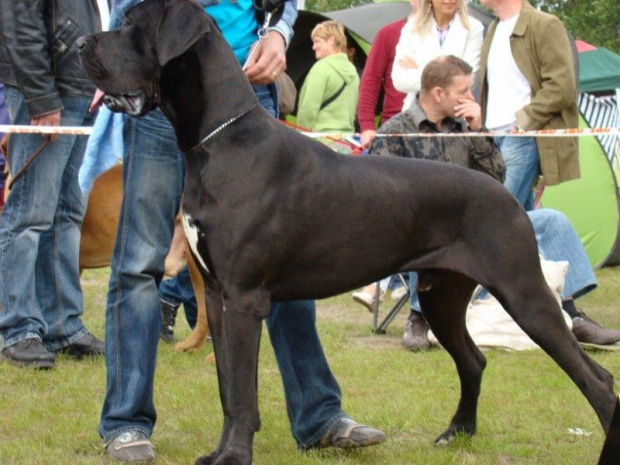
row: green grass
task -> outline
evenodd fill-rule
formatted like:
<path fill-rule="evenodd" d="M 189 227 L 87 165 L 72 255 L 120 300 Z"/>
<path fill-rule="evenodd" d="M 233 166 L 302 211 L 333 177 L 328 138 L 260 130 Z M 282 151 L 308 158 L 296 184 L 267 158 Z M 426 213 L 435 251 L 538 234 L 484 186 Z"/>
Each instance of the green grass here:
<path fill-rule="evenodd" d="M 477 435 L 472 439 L 463 439 L 448 448 L 433 448 L 433 439 L 446 427 L 459 399 L 459 383 L 452 361 L 442 349 L 414 355 L 399 345 L 405 312 L 388 328 L 388 335 L 374 335 L 370 333 L 371 316 L 345 295 L 319 302 L 318 324 L 324 347 L 342 389 L 344 409 L 357 420 L 383 429 L 389 437 L 384 445 L 351 452 L 329 450 L 298 453 L 289 431 L 280 378 L 270 344 L 264 331 L 260 363 L 259 398 L 263 427 L 255 439 L 254 458 L 256 464 L 283 465 L 324 463 L 332 465 L 359 464 L 596 464 L 604 436 L 593 411 L 565 374 L 540 351 L 517 353 L 486 351 L 487 363 L 480 402 Z M 0 363 L 0 464 L 108 464 L 96 430 L 105 388 L 105 367 L 102 359 L 76 361 L 61 355 L 55 370 L 44 372 L 16 368 L 5 362 Z M 221 416 L 214 366 L 204 362 L 206 353 L 175 353 L 169 345 L 160 345 L 155 395 L 159 418 L 153 438 L 160 464 L 187 464 L 215 447 L 220 436 Z M 620 269 L 605 269 L 597 272 L 601 288 L 578 302 L 595 320 L 620 328 L 617 297 L 620 293 Z M 83 281 L 86 303 L 85 322 L 96 335 L 103 337 L 105 293 L 109 269 L 85 271 Z M 592 357 L 620 379 L 620 353 L 592 352 Z M 179 319 L 176 333 L 182 337 L 190 333 Z M 569 433 L 567 428 L 580 428 L 591 434 L 579 436 Z"/>

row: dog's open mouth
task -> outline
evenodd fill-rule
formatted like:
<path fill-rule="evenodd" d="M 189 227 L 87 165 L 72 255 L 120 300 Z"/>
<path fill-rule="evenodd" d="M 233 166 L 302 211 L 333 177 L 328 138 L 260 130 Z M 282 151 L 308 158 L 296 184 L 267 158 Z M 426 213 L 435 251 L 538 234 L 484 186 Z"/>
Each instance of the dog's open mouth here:
<path fill-rule="evenodd" d="M 107 92 L 103 98 L 103 102 L 111 111 L 118 112 L 124 112 L 131 116 L 142 116 L 152 109 L 144 92 L 142 90 L 121 95 L 107 94 Z"/>

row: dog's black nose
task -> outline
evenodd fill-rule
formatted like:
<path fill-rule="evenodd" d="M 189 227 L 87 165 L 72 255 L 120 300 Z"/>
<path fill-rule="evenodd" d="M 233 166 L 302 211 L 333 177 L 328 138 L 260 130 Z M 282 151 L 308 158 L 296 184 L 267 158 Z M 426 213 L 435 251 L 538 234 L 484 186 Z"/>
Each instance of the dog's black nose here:
<path fill-rule="evenodd" d="M 78 48 L 78 49 L 82 49 L 86 44 L 88 40 L 87 36 L 81 36 L 76 40 L 76 44 Z"/>

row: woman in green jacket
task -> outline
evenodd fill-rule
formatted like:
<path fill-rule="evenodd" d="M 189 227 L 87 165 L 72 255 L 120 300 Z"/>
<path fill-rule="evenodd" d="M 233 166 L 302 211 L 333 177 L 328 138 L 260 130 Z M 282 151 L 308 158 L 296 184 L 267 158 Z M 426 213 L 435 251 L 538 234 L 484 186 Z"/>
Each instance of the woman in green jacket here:
<path fill-rule="evenodd" d="M 316 25 L 311 34 L 315 55 L 318 61 L 314 64 L 306 78 L 300 92 L 297 116 L 297 123 L 301 126 L 316 131 L 332 131 L 353 132 L 358 97 L 359 77 L 355 68 L 346 55 L 346 38 L 343 26 L 335 21 L 326 21 Z"/>

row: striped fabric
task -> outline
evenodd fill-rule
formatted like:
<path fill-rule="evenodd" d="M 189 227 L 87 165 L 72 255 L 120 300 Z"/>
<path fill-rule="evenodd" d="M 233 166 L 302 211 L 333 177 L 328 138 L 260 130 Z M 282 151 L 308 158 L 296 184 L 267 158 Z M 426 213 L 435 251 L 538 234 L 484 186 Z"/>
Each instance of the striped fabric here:
<path fill-rule="evenodd" d="M 620 127 L 620 120 L 619 91 L 616 95 L 608 96 L 598 97 L 585 93 L 579 93 L 579 111 L 589 127 Z M 614 169 L 620 168 L 618 157 L 619 136 L 616 133 L 611 135 L 597 136 L 599 142 L 603 148 Z"/>

